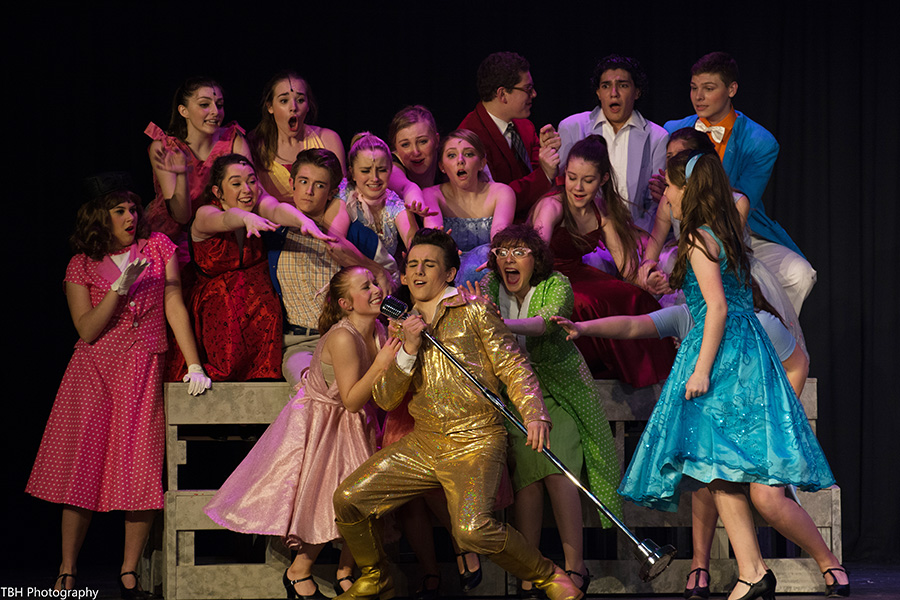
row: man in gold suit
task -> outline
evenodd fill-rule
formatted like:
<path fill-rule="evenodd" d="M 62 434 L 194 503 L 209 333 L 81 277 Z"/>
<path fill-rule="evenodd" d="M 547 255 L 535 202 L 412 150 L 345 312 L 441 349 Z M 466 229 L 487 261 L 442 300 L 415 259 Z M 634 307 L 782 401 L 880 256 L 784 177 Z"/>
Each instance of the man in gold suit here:
<path fill-rule="evenodd" d="M 526 542 L 519 532 L 494 518 L 492 512 L 506 454 L 506 434 L 502 416 L 433 344 L 422 344 L 422 331 L 430 325 L 433 335 L 485 385 L 497 392 L 502 381 L 528 429 L 528 444 L 536 450 L 547 444 L 550 424 L 537 379 L 501 318 L 481 301 L 459 294 L 453 284 L 460 262 L 455 242 L 440 230 L 420 229 L 411 243 L 402 283 L 408 286 L 416 312 L 401 323 L 404 344 L 393 363 L 375 382 L 373 394 L 378 405 L 388 411 L 399 405 L 410 385 L 416 389 L 408 408 L 416 423 L 411 433 L 373 456 L 339 486 L 333 497 L 338 526 L 363 574 L 339 600 L 379 598 L 385 600 L 395 593 L 379 530 L 381 516 L 431 489 L 441 487 L 445 492 L 455 539 L 462 550 L 488 555 L 495 563 L 546 592 L 550 600 L 576 600 L 583 595 L 563 571 Z"/>

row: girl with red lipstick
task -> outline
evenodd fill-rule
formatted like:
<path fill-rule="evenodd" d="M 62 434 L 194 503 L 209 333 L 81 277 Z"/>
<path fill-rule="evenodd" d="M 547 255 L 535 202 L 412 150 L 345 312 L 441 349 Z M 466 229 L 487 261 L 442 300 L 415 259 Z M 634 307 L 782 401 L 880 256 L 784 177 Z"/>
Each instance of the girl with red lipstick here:
<path fill-rule="evenodd" d="M 621 516 L 621 502 L 615 491 L 620 481 L 613 441 L 605 414 L 597 399 L 590 371 L 576 347 L 567 341 L 565 331 L 549 319 L 571 314 L 574 298 L 568 278 L 553 270 L 553 257 L 548 246 L 530 225 L 511 225 L 494 235 L 488 265 L 490 270 L 479 286 L 498 307 L 506 325 L 516 334 L 539 380 L 544 400 L 553 423 L 550 435 L 550 447 L 569 469 L 578 474 L 586 464 L 590 489 L 609 507 Z M 581 500 L 577 488 L 546 459 L 527 447 L 524 436 L 507 423 L 510 440 L 508 459 L 515 495 L 515 524 L 530 543 L 539 546 L 542 524 L 544 488 L 550 496 L 565 556 L 566 571 L 583 593 L 587 593 L 591 577 L 583 561 Z M 522 582 L 520 597 L 536 597 L 530 582 Z M 603 519 L 604 526 L 613 526 L 610 521 Z"/>
<path fill-rule="evenodd" d="M 345 151 L 339 135 L 332 130 L 311 124 L 316 120 L 318 108 L 311 89 L 306 80 L 292 71 L 284 71 L 273 76 L 266 85 L 261 102 L 261 121 L 248 135 L 262 186 L 280 202 L 292 203 L 292 191 L 290 169 L 300 151 L 311 148 L 323 148 L 331 151 L 338 157 L 342 170 L 346 172 Z"/>
<path fill-rule="evenodd" d="M 55 589 L 73 589 L 77 572 L 77 559 L 94 511 L 125 510 L 125 548 L 118 581 L 124 599 L 142 599 L 150 597 L 139 587 L 135 570 L 156 513 L 163 507 L 162 472 L 164 445 L 163 366 L 166 348 L 166 320 L 190 366 L 186 381 L 193 396 L 204 392 L 210 384 L 201 367 L 187 312 L 183 303 L 174 244 L 161 233 L 152 233 L 143 218 L 139 196 L 127 190 L 128 177 L 121 174 L 106 174 L 87 181 L 92 199 L 80 208 L 71 242 L 78 254 L 71 259 L 65 276 L 65 292 L 73 321 L 80 337 L 57 394 L 25 492 L 62 506 L 62 557 Z"/>
<path fill-rule="evenodd" d="M 461 265 L 457 278 L 457 282 L 476 281 L 481 278 L 476 269 L 487 261 L 490 241 L 494 234 L 513 222 L 516 200 L 512 188 L 505 184 L 488 181 L 483 172 L 486 165 L 486 155 L 483 143 L 474 132 L 464 129 L 460 129 L 447 134 L 438 151 L 440 171 L 447 176 L 448 182 L 424 190 L 426 203 L 438 205 L 443 216 L 443 224 L 462 252 Z"/>
<path fill-rule="evenodd" d="M 190 251 L 197 279 L 190 292 L 188 304 L 203 366 L 213 381 L 240 381 L 281 378 L 282 342 L 282 310 L 269 276 L 267 254 L 259 233 L 276 229 L 278 225 L 258 215 L 259 185 L 254 168 L 248 159 L 238 153 L 219 157 L 214 163 L 205 196 L 207 203 L 199 208 L 191 226 Z M 183 362 L 176 359 L 170 366 L 170 373 L 176 378 L 184 368 Z"/>
<path fill-rule="evenodd" d="M 629 221 L 615 218 L 614 205 L 622 206 L 619 202 L 603 202 L 604 197 L 611 198 L 615 194 L 607 148 L 601 136 L 594 135 L 581 140 L 572 147 L 563 170 L 565 187 L 538 201 L 529 218 L 544 241 L 548 243 L 555 257 L 554 269 L 569 277 L 575 296 L 573 313 L 579 321 L 619 314 L 634 315 L 645 314 L 659 309 L 659 303 L 648 293 L 635 286 L 585 264 L 581 259 L 604 241 L 621 269 L 629 273 L 639 265 L 635 257 L 637 243 L 629 233 Z M 595 378 L 619 379 L 635 387 L 650 385 L 666 379 L 675 354 L 671 340 L 609 340 L 598 338 L 581 338 L 576 342 Z"/>

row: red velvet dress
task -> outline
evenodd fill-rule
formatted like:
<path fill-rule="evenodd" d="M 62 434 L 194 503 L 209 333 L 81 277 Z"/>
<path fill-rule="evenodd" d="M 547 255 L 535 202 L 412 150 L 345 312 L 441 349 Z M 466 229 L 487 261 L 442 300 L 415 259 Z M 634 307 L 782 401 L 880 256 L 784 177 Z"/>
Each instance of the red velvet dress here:
<path fill-rule="evenodd" d="M 570 280 L 574 293 L 573 321 L 581 321 L 616 315 L 643 315 L 660 309 L 660 305 L 650 294 L 638 287 L 618 279 L 582 262 L 582 253 L 576 246 L 569 232 L 562 225 L 553 232 L 550 245 L 555 258 L 554 269 L 566 275 Z M 585 359 L 594 377 L 600 379 L 617 379 L 636 387 L 642 387 L 660 382 L 668 376 L 675 357 L 675 349 L 671 338 L 661 339 L 622 340 L 588 337 L 580 337 L 575 342 Z M 598 228 L 585 236 L 594 245 L 600 242 L 602 231 Z"/>
<path fill-rule="evenodd" d="M 190 293 L 188 306 L 203 368 L 213 381 L 244 381 L 256 379 L 280 379 L 282 355 L 282 316 L 281 305 L 269 278 L 267 257 L 263 241 L 257 237 L 246 238 L 244 233 L 239 233 L 244 246 L 240 249 L 235 232 L 224 232 L 199 242 L 190 241 L 191 253 L 196 272 L 196 281 Z M 178 356 L 169 371 L 173 379 L 183 374 L 186 368 L 182 357 Z"/>

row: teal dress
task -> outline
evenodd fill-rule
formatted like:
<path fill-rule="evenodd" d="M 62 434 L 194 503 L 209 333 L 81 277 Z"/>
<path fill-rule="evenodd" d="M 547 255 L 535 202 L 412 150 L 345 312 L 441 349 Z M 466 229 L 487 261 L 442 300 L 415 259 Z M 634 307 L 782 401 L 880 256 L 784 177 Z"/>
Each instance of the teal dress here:
<path fill-rule="evenodd" d="M 718 239 L 722 281 L 728 308 L 724 334 L 711 372 L 709 391 L 701 397 L 685 400 L 686 382 L 694 370 L 702 341 L 707 307 L 693 271 L 689 266 L 683 288 L 688 306 L 696 325 L 682 342 L 672 369 L 619 489 L 621 495 L 638 504 L 662 510 L 677 511 L 681 491 L 692 491 L 716 479 L 734 482 L 753 482 L 774 486 L 792 484 L 805 491 L 813 491 L 829 487 L 836 482 L 799 401 L 786 376 L 779 358 L 754 313 L 751 290 L 729 272 L 721 243 Z"/>
<path fill-rule="evenodd" d="M 588 367 L 574 343 L 566 340 L 565 330 L 550 321 L 551 316 L 557 315 L 570 318 L 575 297 L 567 277 L 554 271 L 548 279 L 535 286 L 527 308 L 527 317 L 540 316 L 545 320 L 545 335 L 526 338 L 525 349 L 540 384 L 542 394 L 553 424 L 550 434 L 550 450 L 575 474 L 580 477 L 583 467 L 587 474 L 587 486 L 606 506 L 621 518 L 621 500 L 616 493 L 620 473 L 611 430 Z M 524 436 L 507 422 L 510 439 L 508 458 L 513 486 L 516 491 L 549 475 L 560 473 L 549 460 L 526 445 Z M 482 289 L 499 306 L 501 283 L 495 273 L 490 273 L 482 280 Z M 604 528 L 613 524 L 601 515 Z"/>

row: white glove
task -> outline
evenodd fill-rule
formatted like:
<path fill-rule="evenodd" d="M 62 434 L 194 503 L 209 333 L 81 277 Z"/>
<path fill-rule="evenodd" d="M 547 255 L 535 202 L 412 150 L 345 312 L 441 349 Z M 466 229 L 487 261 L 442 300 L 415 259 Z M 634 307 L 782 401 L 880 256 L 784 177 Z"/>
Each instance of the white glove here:
<path fill-rule="evenodd" d="M 193 396 L 199 395 L 211 388 L 211 379 L 205 373 L 201 365 L 196 364 L 189 365 L 187 374 L 183 377 L 183 382 L 188 383 L 188 391 Z"/>
<path fill-rule="evenodd" d="M 145 269 L 149 266 L 150 262 L 148 258 L 139 258 L 126 265 L 119 278 L 111 285 L 111 289 L 121 296 L 126 296 L 130 288 Z"/>

